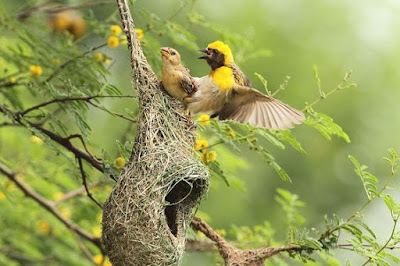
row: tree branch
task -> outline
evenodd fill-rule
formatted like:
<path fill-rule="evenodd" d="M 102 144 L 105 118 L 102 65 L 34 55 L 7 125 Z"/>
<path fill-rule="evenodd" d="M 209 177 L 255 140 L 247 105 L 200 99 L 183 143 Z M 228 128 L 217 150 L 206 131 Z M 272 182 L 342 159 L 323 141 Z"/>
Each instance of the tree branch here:
<path fill-rule="evenodd" d="M 23 111 L 15 113 L 18 115 L 23 116 L 30 112 L 41 108 L 42 107 L 52 104 L 56 103 L 60 103 L 72 101 L 84 101 L 88 102 L 93 99 L 98 98 L 134 98 L 134 96 L 124 95 L 112 95 L 108 96 L 96 95 L 92 95 L 94 96 L 80 97 L 74 97 L 58 98 L 47 101 L 31 107 Z"/>
<path fill-rule="evenodd" d="M 68 192 L 63 195 L 62 197 L 52 203 L 54 207 L 58 205 L 63 202 L 76 197 L 82 196 L 86 191 L 85 187 L 83 186 L 79 188 Z M 104 183 L 104 181 L 102 180 L 98 180 L 91 184 L 89 184 L 87 185 L 88 189 L 96 187 Z"/>
<path fill-rule="evenodd" d="M 101 172 L 104 172 L 104 168 L 101 161 L 100 161 L 89 153 L 90 152 L 85 152 L 74 146 L 70 141 L 70 137 L 65 138 L 58 135 L 48 130 L 37 124 L 32 123 L 27 121 L 23 121 L 21 116 L 19 116 L 4 106 L 0 105 L 0 112 L 6 115 L 11 116 L 13 120 L 23 126 L 26 126 L 26 123 L 31 127 L 38 130 L 47 136 L 52 140 L 56 142 L 71 152 L 75 155 L 75 157 L 83 159 L 93 166 L 96 169 Z M 110 177 L 116 182 L 116 178 L 110 173 Z"/>
<path fill-rule="evenodd" d="M 201 232 L 205 235 L 217 245 L 219 253 L 225 261 L 225 265 L 255 265 L 253 266 L 264 265 L 265 260 L 279 253 L 284 252 L 299 251 L 307 249 L 298 245 L 288 244 L 283 246 L 273 247 L 265 247 L 252 250 L 241 250 L 235 247 L 229 243 L 221 236 L 210 226 L 203 220 L 198 217 L 194 217 L 192 221 L 192 226 L 196 229 Z"/>
<path fill-rule="evenodd" d="M 34 190 L 32 189 L 21 180 L 17 178 L 15 173 L 10 170 L 7 166 L 0 162 L 0 172 L 4 175 L 10 180 L 15 183 L 18 188 L 28 197 L 32 199 L 58 219 L 61 222 L 69 229 L 89 241 L 95 245 L 101 250 L 103 250 L 102 244 L 100 239 L 95 237 L 71 221 L 65 218 L 54 208 L 54 204 L 50 201 L 46 199 L 39 194 Z"/>

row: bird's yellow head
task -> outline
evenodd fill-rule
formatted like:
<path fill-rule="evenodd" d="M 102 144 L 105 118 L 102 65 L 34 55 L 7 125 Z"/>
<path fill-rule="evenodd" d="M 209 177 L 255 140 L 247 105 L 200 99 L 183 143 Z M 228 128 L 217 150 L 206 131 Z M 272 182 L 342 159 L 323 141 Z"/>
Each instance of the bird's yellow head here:
<path fill-rule="evenodd" d="M 162 58 L 163 63 L 168 63 L 174 65 L 178 65 L 181 63 L 181 59 L 180 55 L 175 49 L 167 47 L 162 47 L 160 50 Z"/>
<path fill-rule="evenodd" d="M 232 52 L 228 45 L 227 45 L 221 41 L 216 41 L 214 42 L 209 44 L 207 48 L 199 50 L 200 51 L 205 53 L 206 55 L 199 57 L 199 59 L 205 59 L 212 69 L 214 70 L 222 66 L 231 64 L 234 62 Z"/>

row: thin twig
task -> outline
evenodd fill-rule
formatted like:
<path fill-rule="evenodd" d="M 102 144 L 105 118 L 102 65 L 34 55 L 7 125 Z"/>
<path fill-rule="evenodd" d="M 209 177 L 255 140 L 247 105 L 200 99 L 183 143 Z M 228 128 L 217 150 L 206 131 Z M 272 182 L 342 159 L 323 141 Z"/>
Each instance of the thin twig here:
<path fill-rule="evenodd" d="M 382 247 L 375 253 L 375 257 L 380 253 L 388 246 L 390 242 L 393 238 L 395 234 L 396 229 L 398 220 L 399 220 L 400 215 L 398 215 L 394 221 L 394 222 L 390 237 L 388 239 Z M 373 258 L 373 257 L 369 257 L 367 261 L 363 264 L 363 266 L 368 264 Z"/>
<path fill-rule="evenodd" d="M 134 98 L 134 96 L 124 95 L 92 95 L 94 96 L 78 97 L 72 97 L 58 98 L 54 99 L 38 104 L 27 109 L 21 112 L 18 112 L 19 115 L 23 116 L 30 112 L 31 112 L 45 106 L 56 103 L 74 101 L 85 101 L 87 102 L 93 99 L 98 98 Z"/>
<path fill-rule="evenodd" d="M 87 51 L 83 53 L 78 55 L 75 57 L 68 60 L 62 64 L 51 74 L 48 77 L 43 83 L 47 83 L 51 81 L 56 75 L 68 66 L 68 65 L 92 52 L 97 50 L 108 45 L 105 42 L 104 44 L 94 47 Z"/>
<path fill-rule="evenodd" d="M 86 191 L 85 187 L 83 186 L 79 188 L 68 192 L 63 195 L 62 197 L 57 200 L 53 202 L 53 206 L 56 206 L 60 204 L 61 203 L 76 197 L 82 196 Z M 91 184 L 86 185 L 89 189 L 94 188 L 100 185 L 104 184 L 104 180 L 98 180 Z"/>
<path fill-rule="evenodd" d="M 90 191 L 87 184 L 87 179 L 86 174 L 84 170 L 82 160 L 81 158 L 77 158 L 79 166 L 80 172 L 81 172 L 82 182 L 88 197 L 94 202 L 102 209 L 103 209 L 102 203 L 101 205 L 95 198 L 94 198 L 90 192 Z"/>
<path fill-rule="evenodd" d="M 137 120 L 126 116 L 122 114 L 116 112 L 112 112 L 101 106 L 96 104 L 91 101 L 88 101 L 88 103 L 97 108 L 101 110 L 105 111 L 109 113 L 111 113 L 116 116 L 129 121 L 135 123 L 137 122 Z"/>

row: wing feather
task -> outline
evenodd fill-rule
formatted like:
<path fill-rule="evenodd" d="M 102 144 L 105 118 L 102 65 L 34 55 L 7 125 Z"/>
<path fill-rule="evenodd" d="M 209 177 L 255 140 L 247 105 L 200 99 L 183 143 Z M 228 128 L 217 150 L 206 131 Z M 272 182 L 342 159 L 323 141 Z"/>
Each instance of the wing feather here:
<path fill-rule="evenodd" d="M 235 86 L 231 94 L 231 98 L 229 100 L 224 106 L 219 113 L 220 120 L 232 120 L 241 123 L 248 123 L 252 126 L 256 126 L 271 129 L 277 129 L 282 130 L 291 128 L 300 123 L 305 119 L 303 113 L 278 100 L 263 94 L 256 90 L 248 87 L 240 86 Z"/>

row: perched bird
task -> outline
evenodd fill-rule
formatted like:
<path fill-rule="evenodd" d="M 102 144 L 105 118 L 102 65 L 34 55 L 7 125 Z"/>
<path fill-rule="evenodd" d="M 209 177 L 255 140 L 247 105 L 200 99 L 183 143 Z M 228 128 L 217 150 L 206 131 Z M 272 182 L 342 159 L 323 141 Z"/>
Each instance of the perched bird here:
<path fill-rule="evenodd" d="M 198 59 L 205 59 L 212 69 L 209 75 L 199 78 L 193 78 L 197 83 L 199 89 L 190 96 L 185 98 L 189 110 L 193 113 L 207 113 L 214 117 L 218 116 L 220 120 L 230 120 L 245 124 L 248 123 L 252 126 L 284 130 L 301 123 L 304 119 L 304 114 L 301 112 L 278 100 L 264 94 L 250 87 L 251 83 L 240 69 L 234 62 L 231 48 L 219 40 L 208 45 L 208 47 L 199 51 L 206 53 Z"/>
<path fill-rule="evenodd" d="M 162 57 L 162 82 L 164 87 L 169 94 L 173 97 L 185 103 L 187 98 L 194 94 L 197 90 L 197 84 L 191 76 L 188 69 L 181 64 L 181 60 L 180 55 L 176 50 L 171 48 L 164 47 L 160 50 Z"/>

